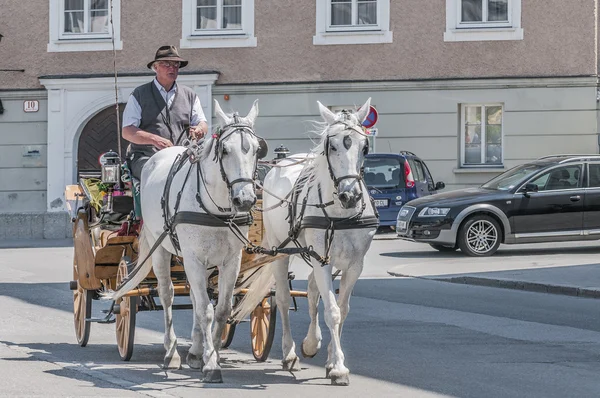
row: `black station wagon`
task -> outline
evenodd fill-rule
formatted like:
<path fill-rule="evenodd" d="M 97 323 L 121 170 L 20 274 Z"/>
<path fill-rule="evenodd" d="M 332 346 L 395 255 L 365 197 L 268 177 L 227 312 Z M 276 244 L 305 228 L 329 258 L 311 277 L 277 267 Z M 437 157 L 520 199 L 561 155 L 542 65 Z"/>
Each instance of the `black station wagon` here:
<path fill-rule="evenodd" d="M 489 256 L 496 252 L 501 243 L 509 244 L 588 240 L 600 240 L 600 155 L 552 155 L 508 170 L 479 187 L 451 191 L 413 200 L 405 204 L 398 213 L 396 228 L 398 236 L 404 239 L 428 243 L 434 248 L 441 251 L 453 251 L 460 248 L 463 253 L 472 256 Z"/>

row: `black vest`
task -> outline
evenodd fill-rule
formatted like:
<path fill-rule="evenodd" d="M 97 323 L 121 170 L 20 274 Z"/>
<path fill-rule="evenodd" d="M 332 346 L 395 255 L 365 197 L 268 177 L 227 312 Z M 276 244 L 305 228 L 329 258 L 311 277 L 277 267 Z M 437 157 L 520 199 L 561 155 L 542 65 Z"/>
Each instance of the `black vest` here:
<path fill-rule="evenodd" d="M 191 88 L 178 84 L 171 107 L 168 110 L 166 104 L 154 82 L 152 81 L 136 88 L 132 94 L 138 102 L 142 111 L 141 119 L 139 128 L 150 133 L 159 135 L 170 140 L 174 144 L 178 143 L 180 144 L 187 135 L 180 137 L 190 125 L 192 110 L 195 101 L 196 95 Z M 127 152 L 140 152 L 147 156 L 151 156 L 158 151 L 153 145 L 140 145 L 131 143 Z M 171 130 L 167 127 L 167 123 L 169 123 Z"/>

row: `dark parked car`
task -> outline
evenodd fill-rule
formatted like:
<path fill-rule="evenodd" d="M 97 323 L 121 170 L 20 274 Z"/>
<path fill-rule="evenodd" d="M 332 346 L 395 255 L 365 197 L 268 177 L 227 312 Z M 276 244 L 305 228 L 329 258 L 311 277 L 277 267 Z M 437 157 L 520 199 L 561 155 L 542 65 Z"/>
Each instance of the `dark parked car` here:
<path fill-rule="evenodd" d="M 402 205 L 410 200 L 425 196 L 430 195 L 445 187 L 443 182 L 435 183 L 424 161 L 411 152 L 403 151 L 398 153 L 373 153 L 366 156 L 364 164 L 364 179 L 370 194 L 374 201 L 380 215 L 380 225 L 394 228 L 396 224 L 396 217 Z"/>
<path fill-rule="evenodd" d="M 600 155 L 554 155 L 518 166 L 501 174 L 479 187 L 452 191 L 414 200 L 404 205 L 398 214 L 396 228 L 399 237 L 414 241 L 428 243 L 439 251 L 453 251 L 459 248 L 466 254 L 472 256 L 488 256 L 495 253 L 501 243 L 511 244 L 587 240 L 600 240 Z"/>

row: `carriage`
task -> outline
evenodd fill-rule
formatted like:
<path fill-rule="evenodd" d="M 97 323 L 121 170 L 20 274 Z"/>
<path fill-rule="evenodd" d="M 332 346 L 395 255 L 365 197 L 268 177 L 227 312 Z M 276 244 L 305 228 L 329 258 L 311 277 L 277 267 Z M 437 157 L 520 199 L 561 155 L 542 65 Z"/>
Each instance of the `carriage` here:
<path fill-rule="evenodd" d="M 282 161 L 265 179 L 265 213 L 251 215 L 257 201 L 255 189 L 258 163 L 266 154 L 266 142 L 254 133 L 253 126 L 258 113 L 257 100 L 246 117 L 225 114 L 215 99 L 216 130 L 203 144 L 166 148 L 153 155 L 142 170 L 143 190 L 141 205 L 135 206 L 137 187 L 121 190 L 121 182 L 132 182 L 118 177 L 121 166 L 117 156 L 105 156 L 100 183 L 93 186 L 103 201 L 92 190 L 92 185 L 83 178 L 79 185 L 67 187 L 66 199 L 76 199 L 73 232 L 75 247 L 73 270 L 74 318 L 78 343 L 84 347 L 88 342 L 90 322 L 116 322 L 117 342 L 121 359 L 128 360 L 132 357 L 136 312 L 163 309 L 165 317 L 165 347 L 164 368 L 181 368 L 171 310 L 191 307 L 174 303 L 174 296 L 189 295 L 195 311 L 191 346 L 186 359 L 191 368 L 202 370 L 205 382 L 222 382 L 218 349 L 230 345 L 236 323 L 250 317 L 252 354 L 259 362 L 267 359 L 273 340 L 277 306 L 282 320 L 283 369 L 292 371 L 299 370 L 289 319 L 290 297 L 307 297 L 311 324 L 301 347 L 304 357 L 313 357 L 320 348 L 322 339 L 317 314 L 319 300 L 323 299 L 326 323 L 332 333 L 325 375 L 336 385 L 348 385 L 349 377 L 340 343 L 341 327 L 348 313 L 350 294 L 363 269 L 364 258 L 379 224 L 379 217 L 364 183 L 362 165 L 370 144 L 361 124 L 365 120 L 371 99 L 355 112 L 344 110 L 335 114 L 318 102 L 325 128 L 321 133 L 321 141 L 305 159 L 306 163 Z M 290 254 L 300 254 L 313 271 L 309 274 L 307 293 L 291 289 Z M 91 302 L 99 298 L 113 300 L 103 319 L 91 319 Z M 339 292 L 334 291 L 332 281 L 341 272 Z M 137 207 L 145 214 L 143 221 Z"/>
<path fill-rule="evenodd" d="M 115 152 L 109 151 L 100 159 L 103 163 L 103 173 L 89 173 L 82 176 L 78 184 L 66 186 L 65 197 L 72 216 L 74 245 L 73 279 L 70 284 L 73 295 L 75 336 L 79 345 L 85 347 L 88 342 L 92 323 L 115 323 L 118 352 L 122 360 L 127 361 L 132 357 L 134 345 L 136 318 L 138 312 L 163 310 L 162 306 L 156 300 L 158 296 L 157 280 L 152 270 L 146 277 L 144 281 L 121 298 L 111 303 L 103 318 L 92 318 L 92 303 L 100 298 L 100 292 L 118 287 L 131 271 L 138 258 L 138 236 L 142 219 L 136 209 L 135 191 L 130 180 L 126 164 L 121 165 Z M 277 313 L 273 294 L 268 294 L 250 315 L 250 339 L 253 357 L 258 361 L 266 361 L 273 343 Z M 183 258 L 173 255 L 171 259 L 171 275 L 176 296 L 188 296 L 191 291 L 184 270 Z M 275 256 L 244 252 L 238 280 L 242 281 L 266 263 L 286 254 Z M 255 244 L 260 244 L 264 231 L 261 212 L 257 211 L 253 213 L 253 222 L 250 228 L 249 240 Z M 231 344 L 237 324 L 232 322 L 227 324 L 222 334 L 221 348 L 226 348 Z M 210 274 L 208 290 L 211 300 L 218 301 L 218 269 Z M 234 308 L 247 290 L 238 287 L 234 299 Z M 173 304 L 173 309 L 192 309 L 191 303 Z M 293 297 L 306 297 L 306 292 L 292 291 Z M 124 182 L 114 181 L 113 175 L 124 175 Z M 116 165 L 123 170 L 117 174 L 112 165 Z M 294 277 L 290 273 L 290 287 Z"/>

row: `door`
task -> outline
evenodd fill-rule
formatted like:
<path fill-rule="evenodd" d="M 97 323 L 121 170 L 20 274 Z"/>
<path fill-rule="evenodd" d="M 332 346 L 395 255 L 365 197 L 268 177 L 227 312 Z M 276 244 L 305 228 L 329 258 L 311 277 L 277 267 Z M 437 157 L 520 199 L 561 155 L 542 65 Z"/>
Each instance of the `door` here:
<path fill-rule="evenodd" d="M 412 159 L 408 159 L 409 164 L 411 168 L 415 182 L 416 193 L 418 197 L 426 196 L 430 194 L 429 187 L 429 183 L 426 176 L 423 166 L 420 160 L 414 158 Z"/>
<path fill-rule="evenodd" d="M 589 233 L 594 234 L 600 234 L 600 163 L 589 163 L 587 169 L 587 185 L 589 187 L 585 190 L 584 207 L 584 214 L 583 229 Z"/>
<path fill-rule="evenodd" d="M 522 193 L 516 193 L 513 220 L 514 233 L 523 237 L 577 235 L 581 233 L 583 225 L 583 207 L 585 191 L 582 185 L 582 164 L 572 164 L 556 167 L 528 182 L 538 185 L 539 192 L 530 192 L 526 195 Z"/>

